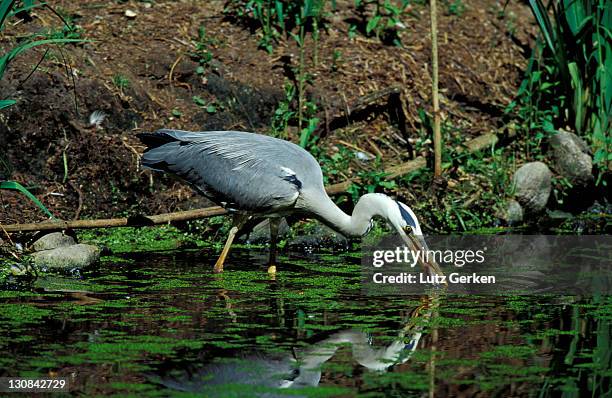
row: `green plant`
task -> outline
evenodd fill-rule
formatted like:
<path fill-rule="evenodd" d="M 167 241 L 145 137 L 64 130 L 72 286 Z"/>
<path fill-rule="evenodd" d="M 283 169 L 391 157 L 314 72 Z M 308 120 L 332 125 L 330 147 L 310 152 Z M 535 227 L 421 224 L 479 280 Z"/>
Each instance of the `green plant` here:
<path fill-rule="evenodd" d="M 319 121 L 315 116 L 317 109 L 316 103 L 307 99 L 306 94 L 306 86 L 312 82 L 312 75 L 307 72 L 306 51 L 306 44 L 307 32 L 311 31 L 314 44 L 314 51 L 312 60 L 315 67 L 318 60 L 317 44 L 319 39 L 319 25 L 325 2 L 321 0 L 305 0 L 301 2 L 292 3 L 291 8 L 285 8 L 282 2 L 276 2 L 275 15 L 284 15 L 282 10 L 291 9 L 293 13 L 291 22 L 297 32 L 289 31 L 288 32 L 299 48 L 299 64 L 293 68 L 295 80 L 285 84 L 285 98 L 280 102 L 272 120 L 272 130 L 275 135 L 286 136 L 287 128 L 291 122 L 295 121 L 300 132 L 300 145 L 306 147 L 312 143 L 311 137 L 317 126 Z M 258 14 L 262 9 L 261 3 L 257 9 Z M 282 27 L 288 29 L 283 20 Z"/>
<path fill-rule="evenodd" d="M 195 72 L 200 75 L 203 75 L 207 66 L 209 65 L 213 58 L 213 55 L 210 49 L 215 43 L 215 40 L 207 36 L 206 30 L 204 26 L 200 26 L 198 30 L 198 39 L 194 42 L 195 50 L 190 54 L 192 58 L 196 60 L 199 64 Z"/>
<path fill-rule="evenodd" d="M 320 120 L 315 117 L 308 118 L 308 123 L 305 127 L 301 129 L 300 134 L 300 140 L 299 144 L 304 148 L 307 148 L 315 144 L 316 140 L 313 139 L 313 134 L 317 127 Z M 316 110 L 316 104 L 309 102 L 308 105 L 312 105 Z"/>
<path fill-rule="evenodd" d="M 228 0 L 225 5 L 224 11 L 226 14 L 245 21 L 254 28 L 258 30 L 259 37 L 259 46 L 271 54 L 273 46 L 287 29 L 286 23 L 287 19 L 292 20 L 291 16 L 298 12 L 300 7 L 300 2 L 276 0 L 252 0 L 248 1 L 234 0 Z"/>
<path fill-rule="evenodd" d="M 366 193 L 373 193 L 382 190 L 391 190 L 397 187 L 395 181 L 386 179 L 387 174 L 382 169 L 379 162 L 376 162 L 372 169 L 358 172 L 357 175 L 359 183 L 357 184 L 352 184 L 347 191 L 352 195 L 353 202 L 356 203 L 360 196 Z"/>
<path fill-rule="evenodd" d="M 383 32 L 391 34 L 392 40 L 397 44 L 399 41 L 397 31 L 404 28 L 401 18 L 410 3 L 410 0 L 401 0 L 397 1 L 391 0 L 355 0 L 355 5 L 359 14 L 361 14 L 365 21 L 365 32 L 368 37 L 374 35 L 379 39 Z"/>
<path fill-rule="evenodd" d="M 46 34 L 48 38 L 59 39 L 65 39 L 82 40 L 83 28 L 75 23 L 75 17 L 62 9 L 60 6 L 55 9 L 53 9 L 54 14 L 63 22 L 61 29 L 53 28 L 49 30 L 47 34 Z M 32 0 L 30 3 L 34 3 Z"/>
<path fill-rule="evenodd" d="M 216 113 L 219 108 L 223 110 L 223 106 L 216 101 L 213 101 L 209 102 L 198 96 L 193 96 L 192 99 L 194 103 L 195 104 L 205 109 L 207 113 L 212 114 Z"/>
<path fill-rule="evenodd" d="M 564 201 L 568 194 L 568 191 L 574 187 L 569 180 L 565 177 L 561 177 L 553 176 L 552 178 L 553 194 L 557 203 L 562 204 L 564 203 Z"/>
<path fill-rule="evenodd" d="M 130 82 L 128 78 L 124 75 L 120 74 L 115 74 L 113 77 L 113 84 L 122 92 L 130 86 Z"/>
<path fill-rule="evenodd" d="M 259 33 L 259 46 L 271 54 L 274 46 L 282 36 L 288 34 L 303 25 L 312 33 L 314 47 L 313 58 L 315 66 L 318 62 L 318 44 L 321 25 L 325 7 L 327 3 L 331 4 L 331 9 L 335 8 L 335 0 L 301 0 L 297 1 L 283 0 L 251 0 L 247 1 L 237 0 L 227 0 L 224 9 L 225 14 L 244 22 Z"/>
<path fill-rule="evenodd" d="M 31 193 L 27 189 L 17 182 L 13 181 L 2 181 L 0 184 L 0 189 L 15 190 L 20 192 L 24 195 L 38 207 L 48 216 L 51 218 L 55 218 L 51 212 Z"/>
<path fill-rule="evenodd" d="M 291 33 L 291 35 L 299 47 L 299 64 L 296 71 L 297 87 L 298 111 L 297 123 L 300 130 L 300 146 L 305 147 L 309 146 L 310 138 L 316 127 L 319 121 L 314 115 L 317 108 L 315 103 L 306 100 L 306 85 L 311 80 L 311 76 L 306 71 L 305 60 L 306 42 L 305 44 L 306 32 L 306 28 L 309 20 L 313 23 L 319 18 L 323 8 L 323 0 L 305 0 L 300 9 L 300 13 L 296 14 L 296 24 L 298 27 L 298 33 Z M 307 125 L 303 126 L 306 119 Z"/>
<path fill-rule="evenodd" d="M 461 16 L 464 12 L 466 7 L 462 0 L 454 0 L 450 1 L 446 1 L 447 9 L 448 9 L 448 13 L 452 15 Z"/>
<path fill-rule="evenodd" d="M 354 39 L 357 35 L 357 25 L 353 24 L 349 25 L 348 34 L 349 39 Z"/>
<path fill-rule="evenodd" d="M 607 0 L 550 0 L 546 7 L 541 0 L 530 0 L 529 3 L 541 31 L 542 37 L 532 56 L 525 80 L 518 94 L 518 103 L 522 101 L 519 112 L 527 113 L 529 121 L 527 128 L 539 123 L 546 132 L 554 132 L 559 127 L 572 126 L 577 133 L 586 137 L 590 141 L 594 154 L 594 162 L 604 171 L 610 169 L 612 139 L 610 135 L 612 106 L 612 3 Z M 517 106 L 516 102 L 511 104 L 511 108 Z M 529 110 L 530 105 L 535 111 Z"/>
<path fill-rule="evenodd" d="M 343 63 L 342 54 L 340 50 L 335 49 L 333 52 L 332 57 L 332 62 L 331 69 L 334 73 L 335 72 L 339 70 L 342 63 Z"/>
<path fill-rule="evenodd" d="M 349 170 L 350 162 L 353 157 L 351 150 L 343 146 L 338 146 L 338 151 L 331 156 L 324 152 L 321 148 L 317 147 L 312 148 L 311 152 L 318 160 L 321 166 L 323 173 L 323 177 L 325 184 L 330 184 L 330 183 L 345 179 L 346 177 L 343 173 Z"/>
<path fill-rule="evenodd" d="M 272 130 L 275 135 L 283 138 L 287 138 L 287 129 L 291 120 L 295 119 L 296 113 L 292 108 L 292 104 L 295 100 L 296 94 L 295 86 L 288 81 L 286 81 L 284 86 L 285 98 L 279 102 L 277 109 L 275 111 L 271 121 Z"/>
<path fill-rule="evenodd" d="M 382 190 L 392 190 L 397 187 L 395 181 L 386 179 L 387 174 L 382 169 L 380 158 L 367 164 L 367 169 L 360 170 L 352 176 L 355 182 L 346 190 L 355 204 L 360 196 L 366 193 L 376 192 Z M 350 170 L 351 162 L 355 160 L 356 156 L 354 151 L 342 145 L 338 145 L 338 151 L 330 156 L 317 147 L 313 147 L 311 151 L 318 160 L 321 166 L 323 172 L 324 180 L 326 184 L 349 178 L 346 173 Z"/>
<path fill-rule="evenodd" d="M 449 164 L 446 174 L 450 185 L 445 189 L 444 194 L 435 199 L 430 195 L 422 194 L 423 200 L 414 204 L 414 211 L 427 221 L 427 228 L 433 231 L 473 231 L 495 226 L 498 221 L 498 216 L 504 208 L 506 198 L 512 195 L 511 174 L 515 168 L 513 152 L 499 148 L 491 147 L 475 153 L 470 153 L 466 151 L 445 151 L 445 159 Z M 424 168 L 407 175 L 398 180 L 400 193 L 406 188 L 413 192 L 422 186 L 430 186 L 433 174 L 432 170 Z M 455 127 L 445 127 L 450 130 Z"/>
<path fill-rule="evenodd" d="M 275 134 L 286 135 L 286 129 L 294 119 L 297 124 L 300 136 L 300 145 L 306 147 L 313 143 L 312 137 L 319 121 L 315 116 L 317 108 L 316 103 L 307 99 L 306 92 L 307 85 L 312 82 L 312 75 L 308 73 L 306 56 L 307 46 L 307 36 L 309 32 L 312 39 L 313 50 L 312 63 L 315 68 L 318 64 L 318 52 L 320 33 L 325 7 L 328 2 L 324 0 L 303 0 L 297 1 L 275 0 L 253 0 L 245 2 L 234 0 L 226 1 L 225 10 L 226 14 L 250 21 L 253 27 L 259 30 L 260 37 L 259 46 L 272 53 L 274 43 L 284 34 L 288 34 L 298 46 L 299 52 L 299 58 L 298 65 L 293 68 L 295 77 L 294 88 L 285 87 L 285 99 L 280 102 L 272 121 L 272 129 Z M 293 110 L 291 105 L 294 101 L 294 97 L 297 103 Z M 335 1 L 330 1 L 331 6 L 335 8 Z"/>
<path fill-rule="evenodd" d="M 8 66 L 12 60 L 25 51 L 38 46 L 52 44 L 56 44 L 72 42 L 79 42 L 84 41 L 80 39 L 61 37 L 51 37 L 34 34 L 17 44 L 6 53 L 0 57 L 0 79 L 2 78 Z M 49 6 L 31 1 L 24 1 L 19 3 L 15 0 L 0 0 L 0 33 L 4 28 L 4 24 L 8 18 L 10 18 L 21 12 L 26 12 L 36 7 Z M 16 100 L 8 99 L 0 99 L 0 110 L 14 104 Z"/>
<path fill-rule="evenodd" d="M 521 122 L 518 131 L 523 147 L 523 152 L 526 159 L 530 160 L 533 156 L 541 153 L 541 142 L 545 139 L 556 133 L 555 120 L 558 116 L 560 111 L 558 100 L 554 95 L 556 86 L 560 84 L 551 78 L 552 67 L 540 64 L 536 60 L 541 49 L 537 45 L 529 62 L 525 78 L 521 84 L 517 93 L 517 100 L 513 101 L 507 108 L 507 112 L 515 110 Z"/>

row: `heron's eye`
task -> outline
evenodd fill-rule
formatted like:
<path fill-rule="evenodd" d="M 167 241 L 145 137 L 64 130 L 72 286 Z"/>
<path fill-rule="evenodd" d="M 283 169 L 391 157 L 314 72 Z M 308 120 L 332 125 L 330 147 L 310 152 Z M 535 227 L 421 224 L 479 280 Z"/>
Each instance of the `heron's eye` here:
<path fill-rule="evenodd" d="M 412 226 L 408 225 L 404 227 L 404 231 L 408 234 L 412 234 L 413 233 L 413 229 Z"/>

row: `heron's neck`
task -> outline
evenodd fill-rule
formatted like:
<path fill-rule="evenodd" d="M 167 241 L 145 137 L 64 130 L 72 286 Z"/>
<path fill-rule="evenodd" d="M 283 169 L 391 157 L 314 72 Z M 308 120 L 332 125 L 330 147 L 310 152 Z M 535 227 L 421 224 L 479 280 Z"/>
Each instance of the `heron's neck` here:
<path fill-rule="evenodd" d="M 388 207 L 390 198 L 382 194 L 366 194 L 361 197 L 357 203 L 351 215 L 344 213 L 328 196 L 324 199 L 318 198 L 317 202 L 313 205 L 309 206 L 311 211 L 325 224 L 347 236 L 354 237 L 359 237 L 364 235 L 367 231 L 369 227 L 371 219 L 376 215 L 386 217 L 385 209 Z"/>

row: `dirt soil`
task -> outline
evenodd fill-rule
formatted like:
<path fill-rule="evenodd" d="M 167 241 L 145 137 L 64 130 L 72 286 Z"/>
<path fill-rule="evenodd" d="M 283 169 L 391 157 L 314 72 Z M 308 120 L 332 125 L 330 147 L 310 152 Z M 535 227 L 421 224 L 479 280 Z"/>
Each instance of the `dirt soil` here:
<path fill-rule="evenodd" d="M 11 64 L 0 84 L 1 97 L 17 99 L 17 104 L 0 112 L 0 173 L 29 187 L 61 219 L 111 217 L 137 213 L 153 214 L 208 205 L 206 201 L 181 182 L 140 169 L 139 156 L 143 149 L 135 134 L 164 127 L 191 130 L 242 130 L 269 133 L 271 118 L 284 95 L 284 86 L 298 60 L 298 49 L 292 39 L 281 40 L 270 55 L 257 47 L 258 33 L 224 15 L 222 1 L 103 2 L 90 0 L 77 2 L 61 1 L 49 3 L 82 28 L 81 37 L 91 41 L 75 45 L 40 47 L 23 54 Z M 400 164 L 422 153 L 430 158 L 430 146 L 426 140 L 417 153 L 413 144 L 424 137 L 419 109 L 430 111 L 430 44 L 428 7 L 414 4 L 402 20 L 406 27 L 400 34 L 403 48 L 361 34 L 349 39 L 350 23 L 360 21 L 351 2 L 338 1 L 337 10 L 325 17 L 326 31 L 321 34 L 318 67 L 308 67 L 314 82 L 308 86 L 308 97 L 318 103 L 321 121 L 319 148 L 331 155 L 341 146 L 382 157 L 383 166 Z M 448 4 L 442 2 L 439 19 L 441 100 L 444 120 L 461 129 L 461 135 L 448 138 L 460 142 L 487 133 L 505 129 L 504 109 L 518 90 L 535 35 L 534 23 L 527 5 L 511 1 L 502 17 L 498 1 L 470 0 L 461 15 L 450 14 Z M 0 224 L 40 221 L 46 216 L 16 193 L 0 190 Z M 2 54 L 23 35 L 62 25 L 48 10 L 39 9 L 30 21 L 7 25 L 0 39 Z M 399 86 L 401 119 L 386 101 L 343 124 L 343 112 L 366 95 Z M 205 27 L 213 57 L 203 75 L 196 73 L 199 63 L 190 55 L 194 52 L 200 25 Z M 330 177 L 330 182 L 338 182 L 363 168 L 356 159 L 343 174 Z M 108 115 L 99 126 L 89 126 L 89 114 L 98 110 Z M 216 106 L 214 112 L 194 102 L 195 95 Z M 292 125 L 287 138 L 297 141 L 297 129 Z M 28 78 L 28 74 L 46 53 L 39 67 Z M 136 17 L 126 17 L 128 9 Z"/>

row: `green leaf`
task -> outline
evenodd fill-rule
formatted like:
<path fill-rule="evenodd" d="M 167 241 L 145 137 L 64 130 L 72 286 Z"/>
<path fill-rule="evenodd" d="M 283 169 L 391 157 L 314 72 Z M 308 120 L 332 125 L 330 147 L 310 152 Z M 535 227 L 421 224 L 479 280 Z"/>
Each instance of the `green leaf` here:
<path fill-rule="evenodd" d="M 217 110 L 213 103 L 206 106 L 206 112 L 211 114 L 216 112 Z"/>
<path fill-rule="evenodd" d="M 545 82 L 544 83 L 543 82 L 539 88 L 540 91 L 547 91 L 549 88 L 554 86 L 554 84 L 553 83 Z"/>
<path fill-rule="evenodd" d="M 371 19 L 369 20 L 367 25 L 366 28 L 366 33 L 369 34 L 376 28 L 381 18 L 381 16 L 380 15 L 376 15 Z"/>
<path fill-rule="evenodd" d="M 575 115 L 575 128 L 578 133 L 582 133 L 585 113 L 584 112 L 584 108 L 586 104 L 583 98 L 583 89 L 582 82 L 578 68 L 576 62 L 568 63 L 568 69 L 572 80 L 571 85 L 574 91 L 573 103 Z"/>
<path fill-rule="evenodd" d="M 310 137 L 315 130 L 320 120 L 317 118 L 312 118 L 308 120 L 308 125 L 306 128 L 302 129 L 300 136 L 300 146 L 304 148 L 306 148 L 307 147 L 310 140 Z"/>
<path fill-rule="evenodd" d="M 603 94 L 604 111 L 608 114 L 612 113 L 612 43 L 612 34 L 610 40 L 604 42 L 604 56 L 605 60 L 603 65 L 599 65 L 602 70 L 600 70 L 600 85 L 602 86 L 601 90 Z"/>
<path fill-rule="evenodd" d="M 44 7 L 47 3 L 41 3 L 35 4 L 34 5 L 32 1 L 25 1 L 23 2 L 24 6 L 23 7 L 15 8 L 9 13 L 9 17 L 11 17 L 21 12 L 30 10 L 36 8 Z"/>
<path fill-rule="evenodd" d="M 56 219 L 53 215 L 34 195 L 30 193 L 27 189 L 17 182 L 13 181 L 4 181 L 0 183 L 0 189 L 6 189 L 17 190 L 23 194 L 35 204 L 45 213 L 51 218 Z"/>
<path fill-rule="evenodd" d="M 596 151 L 593 158 L 594 163 L 598 164 L 602 162 L 605 158 L 606 156 L 606 152 L 602 149 L 600 149 Z"/>
<path fill-rule="evenodd" d="M 193 96 L 192 99 L 195 104 L 199 106 L 204 106 L 206 105 L 206 101 L 200 97 L 198 96 Z"/>
<path fill-rule="evenodd" d="M 574 0 L 563 0 L 563 7 L 565 10 L 565 18 L 572 33 L 576 36 L 579 30 L 585 19 L 585 14 L 584 3 L 580 1 Z"/>
<path fill-rule="evenodd" d="M 283 8 L 283 3 L 279 1 L 276 1 L 275 4 L 276 8 L 277 18 L 278 21 L 282 31 L 286 30 L 285 29 L 285 23 L 284 25 L 285 18 Z"/>
<path fill-rule="evenodd" d="M 305 0 L 302 12 L 302 14 L 305 18 L 306 17 L 312 16 L 314 5 L 314 1 L 312 0 Z"/>
<path fill-rule="evenodd" d="M 552 52 L 555 53 L 556 49 L 554 45 L 555 37 L 551 22 L 545 7 L 541 1 L 542 0 L 529 0 L 530 5 L 533 13 L 539 26 L 542 32 L 546 42 Z"/>
<path fill-rule="evenodd" d="M 2 109 L 11 106 L 17 102 L 13 100 L 0 100 L 0 109 Z"/>
<path fill-rule="evenodd" d="M 2 0 L 0 3 L 0 30 L 1 30 L 5 20 L 7 17 L 15 2 L 15 0 Z"/>
<path fill-rule="evenodd" d="M 290 33 L 291 36 L 296 42 L 300 47 L 303 46 L 303 41 L 300 37 L 300 36 L 294 33 Z"/>

